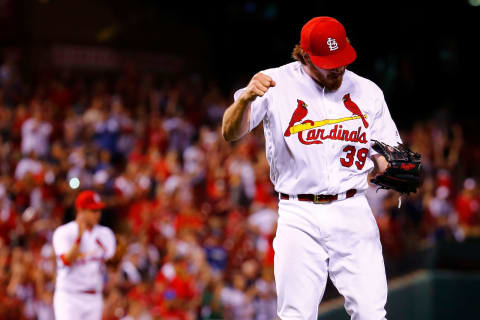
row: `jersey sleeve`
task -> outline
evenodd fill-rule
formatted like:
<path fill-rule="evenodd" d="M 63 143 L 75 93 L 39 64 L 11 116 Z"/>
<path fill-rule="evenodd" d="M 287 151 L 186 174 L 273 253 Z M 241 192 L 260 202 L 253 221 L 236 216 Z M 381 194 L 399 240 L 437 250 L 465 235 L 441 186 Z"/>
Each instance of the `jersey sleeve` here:
<path fill-rule="evenodd" d="M 252 102 L 251 102 L 249 106 L 250 110 L 250 114 L 249 131 L 251 131 L 260 124 L 260 122 L 264 119 L 267 112 L 269 103 L 268 102 L 268 96 L 267 98 L 268 90 L 264 97 L 258 97 Z M 243 92 L 247 88 L 243 88 L 236 91 L 234 95 L 234 100 L 237 100 L 238 98 Z"/>
<path fill-rule="evenodd" d="M 371 139 L 377 140 L 385 143 L 389 145 L 396 146 L 400 143 L 402 143 L 402 141 L 396 126 L 390 114 L 388 107 L 384 98 L 383 93 L 379 99 L 379 104 L 380 106 L 376 115 L 373 122 L 371 134 Z M 370 148 L 370 155 L 374 155 L 379 154 L 374 150 Z"/>

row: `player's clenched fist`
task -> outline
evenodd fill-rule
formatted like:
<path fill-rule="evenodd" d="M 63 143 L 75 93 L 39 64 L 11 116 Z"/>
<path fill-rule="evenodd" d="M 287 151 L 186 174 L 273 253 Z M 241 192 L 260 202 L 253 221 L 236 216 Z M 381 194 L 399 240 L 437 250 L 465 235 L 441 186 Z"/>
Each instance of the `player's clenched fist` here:
<path fill-rule="evenodd" d="M 268 75 L 262 73 L 258 73 L 253 76 L 249 83 L 240 96 L 235 100 L 233 104 L 228 107 L 224 114 L 222 125 L 222 133 L 226 141 L 232 141 L 238 139 L 248 132 L 250 120 L 250 103 L 259 96 L 264 96 L 268 89 L 276 85 L 275 81 Z"/>
<path fill-rule="evenodd" d="M 272 87 L 276 85 L 275 81 L 269 76 L 265 74 L 261 73 L 256 73 L 258 74 L 254 75 L 242 95 L 241 98 L 249 102 L 253 101 L 257 96 L 263 96 L 271 86 Z"/>

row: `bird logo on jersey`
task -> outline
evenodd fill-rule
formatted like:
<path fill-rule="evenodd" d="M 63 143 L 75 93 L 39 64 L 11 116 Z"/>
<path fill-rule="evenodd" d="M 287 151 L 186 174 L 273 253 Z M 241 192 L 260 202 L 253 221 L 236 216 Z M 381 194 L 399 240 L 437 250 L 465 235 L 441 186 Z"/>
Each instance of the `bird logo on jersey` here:
<path fill-rule="evenodd" d="M 323 144 L 322 140 L 326 139 L 347 141 L 363 143 L 364 144 L 367 142 L 366 137 L 366 133 L 362 131 L 360 126 L 357 130 L 349 130 L 340 125 L 336 124 L 343 122 L 357 119 L 361 119 L 365 128 L 368 128 L 367 116 L 361 112 L 358 106 L 350 99 L 350 94 L 346 94 L 342 99 L 345 106 L 348 110 L 354 114 L 353 116 L 335 119 L 325 119 L 320 121 L 306 120 L 302 120 L 307 116 L 308 112 L 307 105 L 304 101 L 297 99 L 297 105 L 289 122 L 289 124 L 285 131 L 284 136 L 289 137 L 293 134 L 298 134 L 298 138 L 301 143 L 306 145 L 319 144 Z M 335 123 L 335 126 L 329 131 L 323 128 L 318 128 Z M 302 136 L 304 131 L 306 131 L 306 137 Z"/>
<path fill-rule="evenodd" d="M 289 123 L 289 125 L 284 134 L 284 136 L 288 137 L 291 133 L 290 129 L 294 126 L 294 124 L 301 121 L 306 116 L 308 112 L 307 105 L 306 103 L 299 99 L 297 99 L 297 106 L 293 114 Z"/>
<path fill-rule="evenodd" d="M 359 116 L 362 120 L 363 124 L 365 128 L 368 128 L 369 125 L 365 118 L 365 117 L 360 110 L 357 104 L 351 100 L 350 95 L 350 93 L 346 93 L 342 99 L 343 102 L 345 107 L 355 115 Z"/>

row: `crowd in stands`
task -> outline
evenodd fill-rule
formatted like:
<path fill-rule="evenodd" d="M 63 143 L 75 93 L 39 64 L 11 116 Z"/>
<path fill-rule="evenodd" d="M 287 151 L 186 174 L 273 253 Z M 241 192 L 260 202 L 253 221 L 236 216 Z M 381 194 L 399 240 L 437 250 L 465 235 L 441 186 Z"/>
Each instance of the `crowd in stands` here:
<path fill-rule="evenodd" d="M 277 197 L 270 182 L 261 129 L 233 144 L 225 143 L 220 129 L 223 112 L 232 100 L 232 95 L 225 95 L 214 82 L 195 73 L 177 78 L 138 72 L 131 67 L 114 76 L 85 77 L 69 72 L 47 72 L 26 78 L 13 58 L 0 61 L 0 319 L 53 319 L 52 299 L 55 279 L 55 256 L 51 242 L 53 229 L 74 218 L 73 200 L 81 189 L 96 189 L 109 205 L 102 215 L 102 223 L 111 226 L 117 237 L 118 253 L 105 269 L 104 319 L 275 319 L 276 299 L 273 272 L 273 254 L 272 241 L 275 234 Z M 370 187 L 368 197 L 379 226 L 386 258 L 397 257 L 438 241 L 460 241 L 480 234 L 480 189 L 463 153 L 466 147 L 460 124 L 438 122 L 447 120 L 433 117 L 404 130 L 398 123 L 404 142 L 423 156 L 424 182 L 418 193 L 402 198 L 402 206 L 398 207 L 398 194 Z"/>

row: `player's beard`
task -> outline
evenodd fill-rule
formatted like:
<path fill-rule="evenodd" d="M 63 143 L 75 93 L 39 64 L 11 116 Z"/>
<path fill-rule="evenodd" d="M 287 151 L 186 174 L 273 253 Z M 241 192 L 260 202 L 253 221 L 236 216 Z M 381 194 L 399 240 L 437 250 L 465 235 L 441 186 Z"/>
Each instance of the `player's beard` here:
<path fill-rule="evenodd" d="M 341 85 L 343 80 L 343 76 L 345 72 L 345 70 L 339 73 L 328 73 L 326 77 L 321 73 L 316 70 L 314 70 L 315 79 L 314 80 L 329 91 L 334 91 L 340 88 Z"/>
<path fill-rule="evenodd" d="M 339 68 L 333 70 L 319 69 L 310 59 L 307 54 L 305 58 L 305 66 L 307 73 L 313 80 L 323 87 L 329 91 L 334 91 L 340 88 L 343 80 L 343 76 L 345 72 L 345 67 Z"/>

